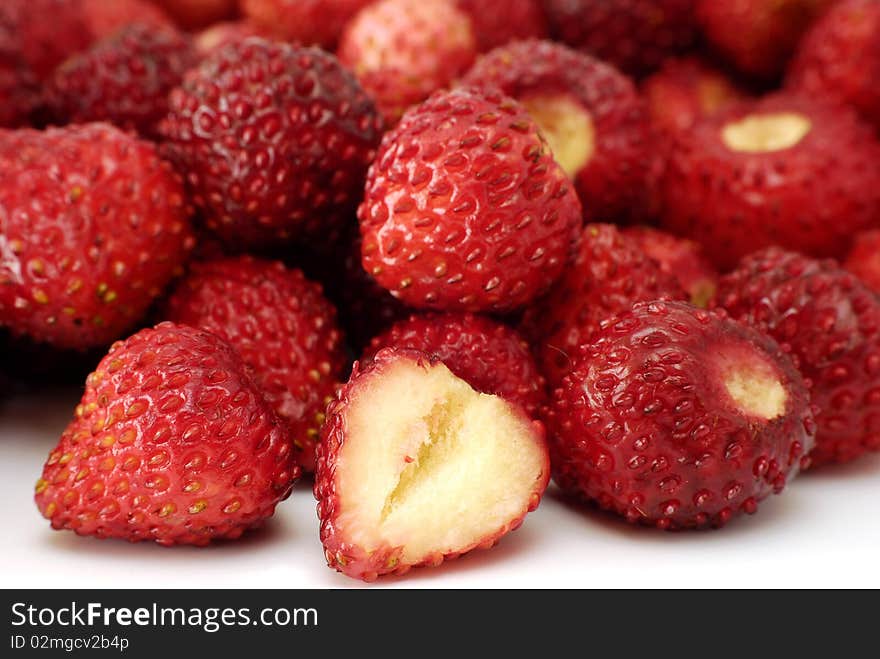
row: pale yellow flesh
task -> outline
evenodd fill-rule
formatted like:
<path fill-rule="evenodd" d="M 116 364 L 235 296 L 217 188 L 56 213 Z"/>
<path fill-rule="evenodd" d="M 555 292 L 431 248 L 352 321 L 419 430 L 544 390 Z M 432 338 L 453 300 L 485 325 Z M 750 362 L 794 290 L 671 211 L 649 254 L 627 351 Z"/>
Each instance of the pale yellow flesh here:
<path fill-rule="evenodd" d="M 462 551 L 494 535 L 525 513 L 545 474 L 546 452 L 531 423 L 501 398 L 477 393 L 440 363 L 431 367 L 407 359 L 385 366 L 381 375 L 366 379 L 346 412 L 347 439 L 338 459 L 336 478 L 341 507 L 336 526 L 354 543 L 369 551 L 383 547 L 402 548 L 401 561 L 415 565 L 431 556 Z"/>
<path fill-rule="evenodd" d="M 782 416 L 786 411 L 787 396 L 784 386 L 775 375 L 769 366 L 761 364 L 751 364 L 732 368 L 724 375 L 724 383 L 728 393 L 740 409 L 745 413 L 751 416 L 766 420 L 771 420 Z"/>
<path fill-rule="evenodd" d="M 595 149 L 595 128 L 590 114 L 575 100 L 565 95 L 557 96 L 534 96 L 521 99 L 523 104 L 541 130 L 551 149 L 556 161 L 571 179 L 591 160 Z"/>
<path fill-rule="evenodd" d="M 812 127 L 812 122 L 806 117 L 797 113 L 774 113 L 770 114 L 757 114 L 749 115 L 740 120 L 728 123 L 722 128 L 722 140 L 729 149 L 736 152 L 751 153 L 767 153 L 781 151 L 795 146 L 808 135 Z"/>

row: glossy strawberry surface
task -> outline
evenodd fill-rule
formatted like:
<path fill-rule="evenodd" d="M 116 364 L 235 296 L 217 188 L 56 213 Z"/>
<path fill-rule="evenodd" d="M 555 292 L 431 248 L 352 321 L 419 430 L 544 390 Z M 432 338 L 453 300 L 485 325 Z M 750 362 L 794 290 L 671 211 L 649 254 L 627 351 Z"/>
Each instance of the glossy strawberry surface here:
<path fill-rule="evenodd" d="M 91 121 L 107 121 L 125 129 L 137 131 L 146 136 L 155 136 L 157 124 L 168 112 L 168 93 L 180 83 L 185 72 L 195 62 L 189 41 L 173 29 L 135 24 L 120 29 L 105 39 L 99 41 L 88 50 L 70 58 L 56 70 L 49 84 L 49 104 L 56 118 L 61 122 L 84 123 Z"/>
<path fill-rule="evenodd" d="M 394 324 L 387 332 L 375 337 L 362 356 L 365 363 L 384 348 L 397 348 L 418 350 L 441 361 L 456 375 L 481 392 L 500 396 L 522 407 L 530 416 L 535 417 L 546 396 L 545 381 L 538 369 L 527 342 L 513 329 L 495 320 L 471 314 L 427 314 L 413 315 Z"/>
<path fill-rule="evenodd" d="M 811 456 L 814 465 L 851 461 L 870 451 L 880 450 L 880 300 L 865 284 L 832 261 L 818 261 L 776 248 L 770 248 L 748 256 L 732 273 L 721 279 L 717 301 L 735 317 L 751 324 L 790 347 L 801 371 L 812 383 L 812 401 L 818 407 L 816 447 Z"/>
<path fill-rule="evenodd" d="M 631 521 L 668 529 L 720 526 L 739 513 L 754 513 L 760 500 L 781 490 L 808 463 L 807 454 L 813 446 L 815 426 L 810 408 L 808 387 L 788 356 L 775 342 L 755 330 L 716 313 L 679 302 L 643 303 L 607 322 L 582 351 L 551 404 L 547 414 L 555 482 L 568 494 L 591 500 Z M 769 421 L 743 411 L 725 390 L 725 371 L 755 358 L 768 366 L 786 394 L 783 412 Z"/>
<path fill-rule="evenodd" d="M 333 56 L 314 48 L 301 48 L 253 37 L 214 52 L 186 76 L 182 86 L 171 92 L 169 114 L 161 127 L 167 153 L 184 174 L 194 203 L 202 210 L 208 227 L 236 249 L 272 246 L 280 242 L 313 240 L 329 246 L 352 218 L 366 171 L 380 139 L 380 121 L 373 104 L 354 79 Z"/>
<path fill-rule="evenodd" d="M 580 347 L 589 342 L 593 333 L 598 330 L 602 321 L 627 310 L 635 303 L 668 297 L 685 300 L 686 295 L 672 275 L 666 274 L 656 262 L 645 254 L 636 241 L 624 235 L 613 225 L 594 224 L 586 225 L 577 257 L 548 295 L 526 311 L 522 325 L 524 333 L 533 344 L 542 371 L 554 389 L 573 366 Z"/>
<path fill-rule="evenodd" d="M 278 262 L 265 261 L 246 256 L 193 264 L 189 273 L 177 286 L 166 304 L 165 318 L 174 322 L 203 328 L 227 340 L 240 354 L 276 411 L 289 424 L 296 460 L 308 472 L 314 471 L 316 444 L 326 405 L 343 373 L 346 357 L 334 307 L 324 296 L 320 285 L 307 280 L 300 270 L 288 269 Z"/>
<path fill-rule="evenodd" d="M 407 114 L 398 127 L 387 134 L 368 176 L 365 198 L 359 210 L 364 268 L 382 285 L 407 304 L 422 308 L 465 311 L 504 311 L 519 308 L 547 290 L 565 268 L 580 232 L 581 209 L 572 185 L 552 157 L 534 122 L 519 104 L 497 92 L 461 89 L 436 95 Z"/>
<path fill-rule="evenodd" d="M 592 143 L 585 163 L 573 176 L 587 221 L 615 220 L 621 222 L 633 217 L 639 218 L 642 212 L 651 142 L 644 104 L 631 80 L 604 62 L 549 41 L 528 40 L 509 44 L 481 58 L 463 79 L 462 84 L 485 87 L 497 87 L 510 96 L 524 102 L 537 98 L 563 97 L 572 99 L 589 118 L 592 128 Z"/>
<path fill-rule="evenodd" d="M 181 182 L 170 166 L 159 158 L 153 145 L 101 123 L 37 130 L 0 131 L 0 324 L 17 334 L 62 348 L 84 349 L 109 345 L 141 321 L 152 303 L 183 264 L 193 245 L 188 209 Z"/>
<path fill-rule="evenodd" d="M 36 504 L 55 529 L 70 529 L 81 535 L 122 538 L 131 541 L 152 540 L 164 545 L 186 544 L 203 545 L 214 539 L 234 539 L 272 515 L 277 503 L 288 495 L 299 474 L 288 433 L 259 389 L 239 355 L 217 335 L 188 327 L 165 323 L 116 343 L 87 380 L 85 393 L 57 447 L 51 451 L 36 487 Z"/>

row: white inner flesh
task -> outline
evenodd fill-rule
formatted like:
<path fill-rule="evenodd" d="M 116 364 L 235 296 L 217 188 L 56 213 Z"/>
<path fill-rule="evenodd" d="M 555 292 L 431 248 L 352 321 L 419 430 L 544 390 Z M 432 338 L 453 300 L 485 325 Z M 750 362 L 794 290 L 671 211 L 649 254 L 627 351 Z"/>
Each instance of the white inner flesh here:
<path fill-rule="evenodd" d="M 476 392 L 440 363 L 430 368 L 405 359 L 385 367 L 381 375 L 365 380 L 346 413 L 347 439 L 339 457 L 336 476 L 341 510 L 337 524 L 353 542 L 369 551 L 384 547 L 402 547 L 402 562 L 413 565 L 434 554 L 461 551 L 494 535 L 511 520 L 524 514 L 545 466 L 543 450 L 529 421 L 500 398 Z"/>
<path fill-rule="evenodd" d="M 796 113 L 751 114 L 740 120 L 726 124 L 722 130 L 722 140 L 731 151 L 750 153 L 766 153 L 780 151 L 797 145 L 811 130 L 813 124 L 807 117 Z"/>
<path fill-rule="evenodd" d="M 552 151 L 555 159 L 570 178 L 574 177 L 591 159 L 595 149 L 595 128 L 590 114 L 575 100 L 565 95 L 557 96 L 536 96 L 522 99 L 522 103 L 540 128 Z"/>
<path fill-rule="evenodd" d="M 784 386 L 774 374 L 770 366 L 759 362 L 755 364 L 744 364 L 732 367 L 724 376 L 724 382 L 728 393 L 744 413 L 761 419 L 770 420 L 780 417 L 785 413 L 787 396 Z"/>

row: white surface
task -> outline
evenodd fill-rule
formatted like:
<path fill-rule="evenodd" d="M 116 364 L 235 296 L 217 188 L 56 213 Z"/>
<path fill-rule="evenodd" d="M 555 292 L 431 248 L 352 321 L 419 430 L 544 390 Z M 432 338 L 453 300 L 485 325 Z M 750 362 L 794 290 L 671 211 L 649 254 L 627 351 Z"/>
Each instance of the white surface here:
<path fill-rule="evenodd" d="M 880 514 L 880 456 L 873 456 L 853 465 L 828 469 L 796 479 L 782 495 L 765 501 L 756 515 L 737 519 L 720 531 L 668 533 L 632 526 L 600 512 L 564 503 L 554 491 L 549 492 L 538 511 L 527 517 L 524 525 L 491 551 L 474 553 L 435 569 L 419 569 L 406 576 L 366 586 L 327 569 L 318 539 L 314 500 L 307 486 L 300 486 L 265 529 L 237 541 L 206 548 L 164 548 L 150 544 L 82 538 L 68 531 L 52 531 L 33 504 L 32 493 L 44 460 L 68 420 L 80 393 L 72 391 L 47 397 L 18 398 L 0 404 L 0 496 L 2 516 L 0 587 L 107 587 L 111 588 L 222 587 L 292 588 L 303 587 L 723 587 L 880 587 Z"/>

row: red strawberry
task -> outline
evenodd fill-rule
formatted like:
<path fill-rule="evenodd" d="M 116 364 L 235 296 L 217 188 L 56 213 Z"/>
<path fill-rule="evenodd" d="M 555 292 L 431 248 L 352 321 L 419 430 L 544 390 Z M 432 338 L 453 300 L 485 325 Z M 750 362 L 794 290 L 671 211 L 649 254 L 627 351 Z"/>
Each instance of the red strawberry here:
<path fill-rule="evenodd" d="M 246 256 L 195 264 L 187 277 L 180 282 L 166 304 L 166 318 L 174 322 L 203 328 L 228 341 L 241 355 L 245 363 L 253 369 L 255 378 L 279 416 L 289 423 L 297 461 L 308 472 L 314 471 L 316 444 L 326 405 L 335 390 L 347 361 L 333 306 L 324 298 L 320 285 L 308 281 L 299 270 L 288 270 L 281 263 L 257 260 Z"/>
<path fill-rule="evenodd" d="M 48 95 L 49 104 L 57 118 L 64 122 L 81 123 L 106 120 L 126 129 L 138 131 L 146 136 L 154 136 L 158 121 L 168 113 L 168 93 L 180 83 L 186 70 L 195 60 L 188 40 L 174 30 L 135 23 L 119 30 L 111 36 L 99 41 L 88 50 L 69 59 L 55 71 L 50 83 Z"/>
<path fill-rule="evenodd" d="M 194 30 L 207 27 L 217 22 L 234 18 L 238 8 L 238 0 L 151 0 L 158 5 L 182 28 L 188 30 Z"/>
<path fill-rule="evenodd" d="M 149 306 L 180 268 L 193 244 L 182 185 L 167 163 L 159 160 L 154 147 L 105 124 L 87 124 L 39 132 L 28 129 L 0 132 L 0 323 L 16 333 L 60 347 L 81 349 L 108 345 L 142 320 Z"/>
<path fill-rule="evenodd" d="M 523 107 L 498 92 L 462 89 L 438 94 L 408 113 L 397 128 L 387 133 L 368 177 L 365 199 L 359 210 L 364 268 L 398 298 L 415 307 L 464 311 L 505 311 L 519 308 L 547 290 L 562 272 L 573 251 L 580 229 L 581 208 L 569 180 L 552 158 L 545 142 Z"/>
<path fill-rule="evenodd" d="M 356 364 L 351 379 L 328 408 L 328 418 L 322 433 L 314 491 L 317 498 L 322 540 L 328 564 L 348 576 L 371 581 L 384 574 L 403 574 L 414 566 L 434 566 L 476 548 L 488 548 L 521 524 L 526 514 L 537 507 L 549 479 L 549 462 L 542 424 L 530 421 L 522 410 L 498 397 L 478 393 L 441 364 L 416 351 L 382 350 L 364 369 Z"/>
<path fill-rule="evenodd" d="M 835 0 L 696 0 L 696 10 L 699 21 L 710 44 L 742 72 L 762 79 L 772 79 L 780 75 L 805 31 Z"/>
<path fill-rule="evenodd" d="M 351 220 L 365 175 L 380 138 L 380 120 L 373 105 L 350 74 L 330 55 L 314 48 L 299 48 L 254 37 L 228 46 L 206 58 L 198 68 L 188 73 L 182 87 L 173 91 L 170 98 L 171 111 L 161 127 L 169 156 L 185 172 L 193 200 L 205 215 L 208 226 L 233 247 L 266 247 L 283 241 L 312 239 L 330 245 L 345 223 Z"/>
<path fill-rule="evenodd" d="M 242 10 L 246 17 L 263 30 L 272 34 L 283 40 L 321 46 L 330 49 L 334 48 L 345 26 L 360 10 L 373 2 L 373 0 L 240 0 Z"/>
<path fill-rule="evenodd" d="M 473 24 L 474 32 L 480 52 L 486 52 L 515 40 L 546 37 L 548 29 L 546 19 L 539 0 L 456 0 L 457 6 L 469 15 Z"/>
<path fill-rule="evenodd" d="M 55 529 L 70 529 L 81 535 L 122 538 L 131 541 L 152 540 L 163 545 L 187 544 L 204 545 L 217 538 L 237 538 L 272 515 L 277 503 L 288 496 L 301 471 L 294 461 L 287 432 L 233 348 L 214 334 L 165 322 L 115 344 L 87 380 L 85 393 L 57 447 L 51 452 L 36 486 L 36 504 Z"/>
<path fill-rule="evenodd" d="M 649 128 L 643 102 L 632 82 L 612 67 L 600 61 L 557 44 L 533 40 L 512 43 L 482 57 L 464 78 L 462 84 L 484 87 L 495 87 L 524 104 L 547 138 L 557 161 L 575 182 L 587 221 L 610 217 L 620 221 L 642 215 L 650 147 Z"/>
<path fill-rule="evenodd" d="M 880 4 L 874 0 L 846 0 L 836 3 L 825 17 L 818 21 L 803 40 L 792 63 L 787 81 L 787 85 L 813 95 L 828 96 L 852 105 L 868 121 L 880 131 L 880 91 L 876 82 L 880 76 L 880 38 Z"/>
<path fill-rule="evenodd" d="M 203 57 L 230 44 L 252 37 L 261 36 L 261 31 L 252 23 L 245 21 L 229 21 L 215 24 L 199 32 L 194 38 L 194 45 L 198 53 Z"/>
<path fill-rule="evenodd" d="M 657 229 L 646 226 L 638 226 L 625 228 L 622 233 L 637 245 L 645 254 L 658 263 L 662 271 L 675 279 L 683 290 L 689 295 L 691 303 L 699 307 L 706 307 L 716 292 L 719 273 L 707 260 L 700 245 L 693 241 L 677 237 Z"/>
<path fill-rule="evenodd" d="M 412 315 L 408 319 L 397 322 L 389 331 L 375 338 L 364 353 L 363 360 L 368 361 L 384 348 L 414 349 L 441 360 L 453 373 L 478 391 L 499 396 L 522 407 L 534 419 L 546 395 L 545 384 L 526 342 L 516 331 L 497 321 L 470 314 L 430 314 Z"/>
<path fill-rule="evenodd" d="M 380 0 L 359 13 L 349 25 L 341 39 L 338 54 L 343 64 L 354 71 L 364 88 L 373 96 L 388 125 L 394 125 L 407 108 L 424 100 L 434 91 L 446 87 L 468 69 L 477 54 L 476 36 L 469 16 L 456 7 L 455 0 Z"/>
<path fill-rule="evenodd" d="M 28 124 L 41 104 L 41 95 L 38 81 L 29 68 L 15 55 L 5 53 L 0 49 L 0 128 L 16 127 Z"/>
<path fill-rule="evenodd" d="M 770 338 L 725 316 L 678 302 L 656 302 L 636 305 L 633 310 L 607 322 L 581 354 L 547 412 L 555 480 L 566 493 L 591 500 L 631 521 L 668 529 L 721 526 L 739 512 L 754 513 L 760 500 L 781 490 L 808 462 L 807 454 L 814 444 L 815 425 L 809 403 L 809 389 L 789 356 Z"/>
<path fill-rule="evenodd" d="M 734 81 L 722 71 L 706 61 L 696 57 L 686 57 L 667 60 L 659 71 L 642 82 L 642 91 L 647 103 L 650 117 L 655 127 L 664 132 L 688 131 L 700 118 L 712 116 L 747 98 L 746 92 L 738 87 Z"/>
<path fill-rule="evenodd" d="M 744 104 L 713 118 L 699 122 L 690 130 L 676 134 L 660 187 L 663 213 L 662 225 L 677 234 L 687 236 L 700 242 L 713 262 L 722 269 L 732 267 L 740 257 L 764 246 L 776 244 L 820 256 L 845 256 L 854 233 L 874 225 L 880 212 L 880 148 L 869 127 L 862 124 L 850 111 L 810 98 L 776 94 L 751 104 Z"/>
<path fill-rule="evenodd" d="M 58 64 L 71 55 L 88 47 L 93 37 L 85 20 L 79 0 L 1 0 L 0 5 L 0 51 L 22 59 L 25 65 L 41 80 L 47 78 Z"/>
<path fill-rule="evenodd" d="M 644 74 L 656 69 L 668 56 L 686 49 L 692 45 L 697 34 L 693 13 L 695 0 L 604 0 L 600 2 L 593 0 L 542 0 L 553 31 L 565 43 L 606 61 L 631 74 Z"/>
<path fill-rule="evenodd" d="M 752 324 L 782 343 L 788 344 L 798 360 L 801 372 L 813 383 L 811 400 L 819 408 L 816 447 L 811 456 L 814 465 L 853 460 L 868 451 L 880 451 L 880 300 L 865 284 L 830 260 L 821 262 L 775 248 L 769 248 L 745 258 L 734 272 L 721 279 L 717 301 L 735 317 Z"/>
<path fill-rule="evenodd" d="M 875 292 L 880 293 L 880 230 L 874 229 L 857 234 L 854 239 L 852 248 L 843 264 L 846 269 L 856 275 Z"/>
<path fill-rule="evenodd" d="M 539 363 L 552 388 L 557 386 L 570 369 L 581 345 L 587 343 L 603 321 L 630 308 L 634 303 L 668 297 L 683 299 L 687 297 L 672 275 L 666 274 L 654 260 L 646 256 L 636 241 L 625 236 L 613 225 L 594 224 L 586 226 L 576 259 L 548 295 L 526 311 L 522 326 L 525 334 L 535 346 Z"/>
<path fill-rule="evenodd" d="M 157 6 L 146 0 L 73 0 L 80 4 L 82 13 L 87 27 L 93 40 L 100 39 L 111 34 L 120 28 L 135 23 L 145 24 L 157 27 L 173 27 L 173 23 L 168 15 Z"/>

